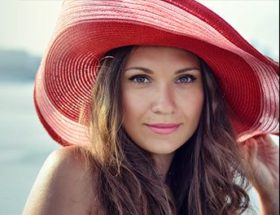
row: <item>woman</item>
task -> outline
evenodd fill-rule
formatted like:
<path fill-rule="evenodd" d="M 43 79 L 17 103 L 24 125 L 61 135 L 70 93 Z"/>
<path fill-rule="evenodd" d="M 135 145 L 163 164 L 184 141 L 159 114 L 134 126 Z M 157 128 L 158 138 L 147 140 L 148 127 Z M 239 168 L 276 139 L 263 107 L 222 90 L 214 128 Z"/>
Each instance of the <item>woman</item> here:
<path fill-rule="evenodd" d="M 43 60 L 36 78 L 34 95 L 36 108 L 41 121 L 52 137 L 65 147 L 51 154 L 44 165 L 35 183 L 25 207 L 24 214 L 240 214 L 249 207 L 249 198 L 246 192 L 249 180 L 259 193 L 262 214 L 278 214 L 278 202 L 278 148 L 266 134 L 278 132 L 278 101 L 277 97 L 278 81 L 278 65 L 258 52 L 236 33 L 232 28 L 213 12 L 196 2 L 170 1 L 108 1 L 68 1 L 64 2 L 62 13 L 55 35 Z"/>

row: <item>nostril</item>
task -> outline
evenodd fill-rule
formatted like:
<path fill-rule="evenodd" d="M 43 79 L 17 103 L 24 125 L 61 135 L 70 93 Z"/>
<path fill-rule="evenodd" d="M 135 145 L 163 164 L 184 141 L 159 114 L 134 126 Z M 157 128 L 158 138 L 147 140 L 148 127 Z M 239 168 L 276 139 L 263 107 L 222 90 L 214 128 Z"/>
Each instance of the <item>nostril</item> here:
<path fill-rule="evenodd" d="M 175 111 L 175 107 L 173 105 L 164 103 L 156 103 L 158 104 L 154 104 L 152 107 L 152 111 L 155 113 L 166 114 L 173 114 Z"/>

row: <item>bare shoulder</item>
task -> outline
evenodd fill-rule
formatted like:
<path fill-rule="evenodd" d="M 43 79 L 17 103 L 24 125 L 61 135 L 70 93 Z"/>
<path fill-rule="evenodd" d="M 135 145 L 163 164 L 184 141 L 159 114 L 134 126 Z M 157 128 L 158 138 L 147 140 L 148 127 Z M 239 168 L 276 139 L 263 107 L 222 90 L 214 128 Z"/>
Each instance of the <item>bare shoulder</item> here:
<path fill-rule="evenodd" d="M 54 151 L 49 155 L 44 164 L 47 167 L 56 169 L 56 172 L 60 170 L 62 174 L 69 174 L 73 176 L 74 176 L 78 175 L 75 173 L 84 173 L 81 175 L 83 175 L 88 172 L 90 166 L 88 165 L 88 161 L 87 161 L 85 149 L 82 148 L 78 146 L 70 146 L 66 147 L 60 148 Z"/>
<path fill-rule="evenodd" d="M 81 147 L 75 146 L 69 146 L 67 147 L 61 148 L 54 151 L 49 155 L 42 167 L 37 177 L 26 203 L 23 214 L 82 214 L 91 214 L 94 205 L 98 206 L 95 186 L 96 181 L 94 164 L 89 162 L 86 156 L 86 154 Z"/>

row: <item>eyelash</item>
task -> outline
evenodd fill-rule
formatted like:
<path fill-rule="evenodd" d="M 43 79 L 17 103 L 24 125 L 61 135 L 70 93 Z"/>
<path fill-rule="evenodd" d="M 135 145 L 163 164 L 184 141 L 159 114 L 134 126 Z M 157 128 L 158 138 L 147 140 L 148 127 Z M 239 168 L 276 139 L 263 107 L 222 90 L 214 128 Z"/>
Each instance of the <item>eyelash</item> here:
<path fill-rule="evenodd" d="M 129 80 L 137 84 L 146 84 L 150 82 L 143 82 L 143 78 L 144 79 L 148 80 L 149 81 L 150 81 L 150 77 L 145 75 L 135 75 L 131 77 L 130 76 Z M 186 82 L 180 82 L 183 84 L 188 84 L 194 82 L 197 78 L 194 76 L 189 74 L 187 75 L 181 75 L 183 76 L 179 77 L 179 80 L 184 78 L 186 79 L 187 77 L 188 81 Z M 139 82 L 140 77 L 142 80 L 142 81 Z M 138 78 L 138 82 L 137 80 Z M 178 84 L 180 84 L 179 82 Z M 177 84 L 177 81 L 176 82 Z"/>

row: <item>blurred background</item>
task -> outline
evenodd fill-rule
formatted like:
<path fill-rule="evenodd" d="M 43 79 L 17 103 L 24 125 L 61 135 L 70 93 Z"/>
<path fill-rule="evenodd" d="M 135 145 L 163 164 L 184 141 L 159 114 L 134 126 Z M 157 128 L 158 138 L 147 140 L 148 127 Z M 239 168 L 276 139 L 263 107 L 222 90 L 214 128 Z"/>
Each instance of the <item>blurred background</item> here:
<path fill-rule="evenodd" d="M 60 0 L 0 0 L 0 134 L 1 138 L 0 147 L 0 215 L 14 215 L 21 214 L 23 208 L 27 197 L 39 171 L 44 161 L 50 152 L 59 147 L 47 134 L 40 123 L 35 112 L 32 98 L 34 77 L 42 56 L 47 46 L 53 32 L 62 1 Z M 224 18 L 233 26 L 252 44 L 260 51 L 279 62 L 279 0 L 200 0 L 199 2 L 203 3 Z M 253 189 L 250 194 L 253 200 L 252 204 L 257 213 L 258 207 L 255 193 Z M 280 138 L 273 136 L 274 140 L 278 142 Z M 254 214 L 252 211 L 246 214 Z"/>

